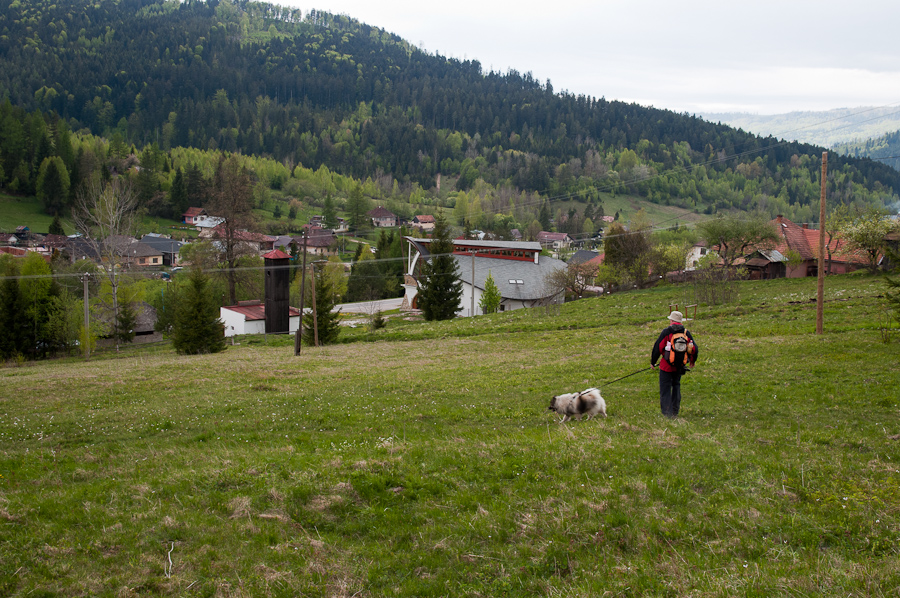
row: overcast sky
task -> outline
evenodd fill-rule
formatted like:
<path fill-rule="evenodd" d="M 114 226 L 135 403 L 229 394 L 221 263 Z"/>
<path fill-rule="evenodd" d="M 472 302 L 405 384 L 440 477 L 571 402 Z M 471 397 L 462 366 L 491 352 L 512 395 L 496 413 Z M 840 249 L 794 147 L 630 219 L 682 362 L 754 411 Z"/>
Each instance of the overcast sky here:
<path fill-rule="evenodd" d="M 900 44 L 896 43 L 900 12 L 898 0 L 817 1 L 761 0 L 750 2 L 647 0 L 575 0 L 500 2 L 492 0 L 455 0 L 451 2 L 344 0 L 272 0 L 308 11 L 313 8 L 346 15 L 397 34 L 431 53 L 480 61 L 484 70 L 530 72 L 540 81 L 550 79 L 555 89 L 696 114 L 733 111 L 772 114 L 794 111 L 896 105 L 900 111 Z"/>

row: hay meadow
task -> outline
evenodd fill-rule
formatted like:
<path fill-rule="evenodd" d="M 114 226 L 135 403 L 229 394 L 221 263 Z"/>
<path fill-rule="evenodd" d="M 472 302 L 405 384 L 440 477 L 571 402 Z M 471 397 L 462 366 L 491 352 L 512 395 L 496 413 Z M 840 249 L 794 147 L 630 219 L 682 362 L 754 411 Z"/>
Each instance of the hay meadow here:
<path fill-rule="evenodd" d="M 340 344 L 293 354 L 290 338 L 246 337 L 217 356 L 178 356 L 168 345 L 0 368 L 0 591 L 1 596 L 297 596 L 324 597 L 437 596 L 897 596 L 900 592 L 900 342 L 885 342 L 882 280 L 857 274 L 827 279 L 824 336 L 815 336 L 815 279 L 741 283 L 739 300 L 723 306 L 699 306 L 689 325 L 702 350 L 699 366 L 683 381 L 682 416 L 673 421 L 660 417 L 654 372 L 643 372 L 603 387 L 609 418 L 563 425 L 546 409 L 551 395 L 598 385 L 647 367 L 649 351 L 672 304 L 693 304 L 691 286 L 671 286 L 577 301 L 553 311 L 527 310 L 435 324 L 392 319 L 384 330 L 346 329 Z"/>

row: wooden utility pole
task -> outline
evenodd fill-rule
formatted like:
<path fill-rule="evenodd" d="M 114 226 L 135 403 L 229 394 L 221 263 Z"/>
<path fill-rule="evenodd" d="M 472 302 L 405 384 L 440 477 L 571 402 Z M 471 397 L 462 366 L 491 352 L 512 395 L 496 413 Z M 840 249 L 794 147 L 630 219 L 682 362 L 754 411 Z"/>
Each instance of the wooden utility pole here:
<path fill-rule="evenodd" d="M 471 298 L 470 317 L 475 317 L 475 261 L 476 251 L 471 251 L 472 258 L 471 267 L 472 275 L 471 294 Z"/>
<path fill-rule="evenodd" d="M 295 342 L 295 355 L 297 356 L 301 355 L 302 336 L 304 313 L 305 285 L 306 269 L 307 243 L 307 235 L 304 231 L 303 257 L 302 260 L 301 285 L 300 310 L 300 325 L 296 333 Z"/>
<path fill-rule="evenodd" d="M 317 301 L 315 287 L 315 262 L 312 266 L 311 285 L 312 308 L 313 324 L 314 346 L 318 348 L 318 337 L 317 314 Z"/>
<path fill-rule="evenodd" d="M 823 335 L 824 294 L 825 260 L 825 246 L 826 202 L 827 153 L 828 152 L 822 152 L 822 158 L 819 229 L 818 264 L 817 291 L 817 304 L 816 327 L 816 335 Z"/>
<path fill-rule="evenodd" d="M 90 356 L 90 343 L 91 339 L 90 330 L 89 291 L 88 283 L 91 275 L 85 272 L 82 276 L 84 304 L 84 333 L 82 337 L 84 357 L 87 361 Z"/>

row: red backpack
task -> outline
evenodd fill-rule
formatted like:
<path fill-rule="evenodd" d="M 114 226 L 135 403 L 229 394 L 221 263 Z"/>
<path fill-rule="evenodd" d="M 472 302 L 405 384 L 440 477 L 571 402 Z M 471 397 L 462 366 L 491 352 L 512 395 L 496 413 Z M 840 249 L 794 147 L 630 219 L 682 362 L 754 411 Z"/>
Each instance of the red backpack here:
<path fill-rule="evenodd" d="M 690 355 L 694 353 L 694 346 L 693 342 L 688 336 L 686 331 L 672 334 L 664 349 L 663 359 L 673 366 L 680 369 L 686 368 L 690 362 Z"/>

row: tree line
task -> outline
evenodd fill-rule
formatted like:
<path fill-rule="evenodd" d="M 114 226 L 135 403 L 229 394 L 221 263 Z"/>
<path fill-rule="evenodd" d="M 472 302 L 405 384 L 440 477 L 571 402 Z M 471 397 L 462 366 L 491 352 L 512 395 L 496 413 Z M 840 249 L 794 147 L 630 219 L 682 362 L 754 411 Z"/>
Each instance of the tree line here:
<path fill-rule="evenodd" d="M 394 35 L 349 18 L 315 11 L 307 13 L 255 2 L 158 2 L 139 0 L 81 6 L 70 0 L 49 5 L 17 0 L 0 13 L 0 94 L 17 106 L 54 113 L 74 131 L 87 131 L 143 148 L 154 143 L 163 153 L 183 146 L 264 156 L 286 165 L 328 169 L 361 180 L 390 176 L 400 184 L 432 190 L 452 184 L 455 191 L 470 191 L 480 179 L 493 188 L 582 200 L 600 192 L 637 194 L 652 201 L 710 213 L 730 209 L 755 209 L 788 214 L 798 221 L 815 221 L 816 213 L 803 209 L 812 199 L 820 148 L 755 136 L 689 115 L 554 90 L 552 84 L 515 71 L 485 73 L 479 63 L 426 53 Z M 872 161 L 832 156 L 829 166 L 834 195 L 872 204 L 893 199 L 900 173 Z M 9 181 L 21 180 L 13 171 L 35 166 L 10 158 L 3 168 Z"/>

